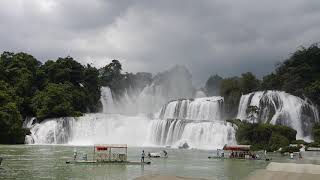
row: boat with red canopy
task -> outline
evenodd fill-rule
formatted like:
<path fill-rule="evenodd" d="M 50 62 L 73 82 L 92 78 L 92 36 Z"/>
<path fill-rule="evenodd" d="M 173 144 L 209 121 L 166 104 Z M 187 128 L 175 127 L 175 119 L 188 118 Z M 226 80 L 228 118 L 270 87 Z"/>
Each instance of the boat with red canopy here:
<path fill-rule="evenodd" d="M 93 146 L 92 160 L 88 160 L 87 153 L 81 160 L 77 159 L 77 153 L 75 150 L 74 155 L 74 160 L 72 161 L 68 161 L 65 163 L 70 164 L 97 164 L 95 163 L 104 164 L 120 164 L 133 165 L 150 164 L 151 162 L 130 161 L 127 160 L 128 150 L 128 148 L 126 144 L 98 144 Z"/>
<path fill-rule="evenodd" d="M 262 155 L 260 155 L 256 152 L 251 152 L 250 149 L 251 145 L 226 145 L 222 148 L 224 149 L 218 149 L 215 156 L 210 156 L 207 158 L 212 159 L 210 158 L 217 159 L 237 159 L 256 160 L 261 160 Z M 267 158 L 264 159 L 267 160 Z"/>

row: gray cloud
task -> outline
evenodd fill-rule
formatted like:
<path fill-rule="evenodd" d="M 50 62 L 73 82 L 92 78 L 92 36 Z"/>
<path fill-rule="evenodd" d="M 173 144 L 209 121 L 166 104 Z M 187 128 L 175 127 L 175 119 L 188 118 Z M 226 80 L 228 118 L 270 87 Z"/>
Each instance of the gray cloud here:
<path fill-rule="evenodd" d="M 84 0 L 2 0 L 0 4 L 0 50 L 23 51 L 33 54 L 40 60 L 55 59 L 59 56 L 71 55 L 83 63 L 92 63 L 99 67 L 109 63 L 111 59 L 117 58 L 123 63 L 126 71 L 147 71 L 155 73 L 166 69 L 177 64 L 186 65 L 192 73 L 196 84 L 203 84 L 209 75 L 217 73 L 226 76 L 238 75 L 247 71 L 252 71 L 260 77 L 272 71 L 276 62 L 283 60 L 292 52 L 301 45 L 307 46 L 314 42 L 318 42 L 320 37 L 320 0 L 287 0 L 279 1 L 271 0 L 267 1 L 245 0 L 239 1 L 233 0 L 211 0 L 195 1 L 189 0 L 161 1 L 143 0 L 139 1 L 95 0 L 88 1 Z"/>

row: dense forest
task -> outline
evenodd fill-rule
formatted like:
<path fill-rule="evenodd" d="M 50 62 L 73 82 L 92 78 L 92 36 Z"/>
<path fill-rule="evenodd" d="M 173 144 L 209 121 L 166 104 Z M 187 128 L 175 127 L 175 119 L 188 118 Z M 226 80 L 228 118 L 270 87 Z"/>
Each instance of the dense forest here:
<path fill-rule="evenodd" d="M 0 137 L 1 135 L 0 143 L 23 143 L 25 134 L 28 132 L 22 128 L 23 120 L 27 117 L 37 117 L 38 122 L 48 118 L 67 116 L 79 116 L 87 112 L 97 112 L 101 107 L 100 100 L 100 86 L 109 86 L 114 93 L 115 98 L 121 95 L 125 90 L 130 89 L 140 90 L 152 81 L 152 74 L 142 72 L 134 74 L 132 73 L 123 73 L 121 63 L 117 60 L 113 60 L 111 63 L 100 69 L 95 68 L 89 64 L 83 65 L 79 63 L 71 57 L 59 58 L 55 61 L 49 60 L 43 64 L 31 55 L 21 52 L 22 53 L 3 52 L 0 57 Z M 225 108 L 226 114 L 233 118 L 237 114 L 237 109 L 241 95 L 254 91 L 261 90 L 282 90 L 303 98 L 307 98 L 319 107 L 320 103 L 320 49 L 317 43 L 307 48 L 301 48 L 296 51 L 286 60 L 277 66 L 274 72 L 264 77 L 261 81 L 253 74 L 249 72 L 243 74 L 239 77 L 223 78 L 218 75 L 214 75 L 209 78 L 206 83 L 204 89 L 207 95 L 222 95 L 225 99 Z M 319 134 L 318 129 L 315 129 L 315 134 Z"/>
<path fill-rule="evenodd" d="M 320 49 L 318 44 L 314 44 L 307 48 L 302 47 L 290 55 L 288 59 L 277 65 L 275 71 L 268 75 L 264 76 L 262 80 L 257 79 L 252 73 L 248 72 L 243 74 L 239 77 L 223 78 L 218 75 L 213 75 L 206 81 L 205 90 L 208 95 L 219 95 L 225 97 L 225 107 L 226 113 L 229 117 L 233 117 L 236 115 L 239 102 L 241 95 L 254 91 L 261 90 L 281 90 L 294 95 L 304 98 L 308 98 L 311 102 L 319 107 L 320 103 Z"/>

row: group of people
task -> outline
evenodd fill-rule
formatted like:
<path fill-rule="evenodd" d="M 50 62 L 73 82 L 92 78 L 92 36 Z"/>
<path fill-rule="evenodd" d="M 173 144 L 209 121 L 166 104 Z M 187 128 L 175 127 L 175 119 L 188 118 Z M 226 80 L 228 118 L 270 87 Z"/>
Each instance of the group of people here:
<path fill-rule="evenodd" d="M 146 156 L 144 150 L 142 150 L 141 158 L 141 162 L 144 162 L 144 160 Z M 167 151 L 165 150 L 161 151 L 164 153 L 164 157 L 167 157 L 168 155 Z M 152 157 L 150 152 L 148 152 L 148 156 L 146 157 L 151 158 Z"/>
<path fill-rule="evenodd" d="M 253 153 L 249 152 L 236 152 L 232 151 L 230 155 L 230 158 L 245 158 L 258 159 L 259 157 L 259 156 Z"/>

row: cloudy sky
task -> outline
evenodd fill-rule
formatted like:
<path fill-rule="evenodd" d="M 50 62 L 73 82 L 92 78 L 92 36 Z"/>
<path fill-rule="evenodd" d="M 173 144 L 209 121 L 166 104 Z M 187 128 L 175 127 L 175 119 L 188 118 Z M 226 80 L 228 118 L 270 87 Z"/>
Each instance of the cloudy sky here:
<path fill-rule="evenodd" d="M 225 77 L 236 75 L 249 71 L 253 72 L 260 77 L 272 71 L 276 63 L 285 59 L 301 45 L 308 46 L 313 43 L 320 41 L 320 0 L 314 0 L 209 0 L 92 0 L 0 0 L 0 51 L 23 51 L 31 54 L 41 61 L 69 55 L 75 58 L 82 63 L 91 63 L 98 67 L 105 65 L 112 59 L 119 59 L 123 64 L 124 70 L 130 72 L 145 71 L 157 73 L 177 64 L 185 65 L 193 75 L 194 83 L 199 85 L 203 84 L 210 74 L 219 74 Z"/>

